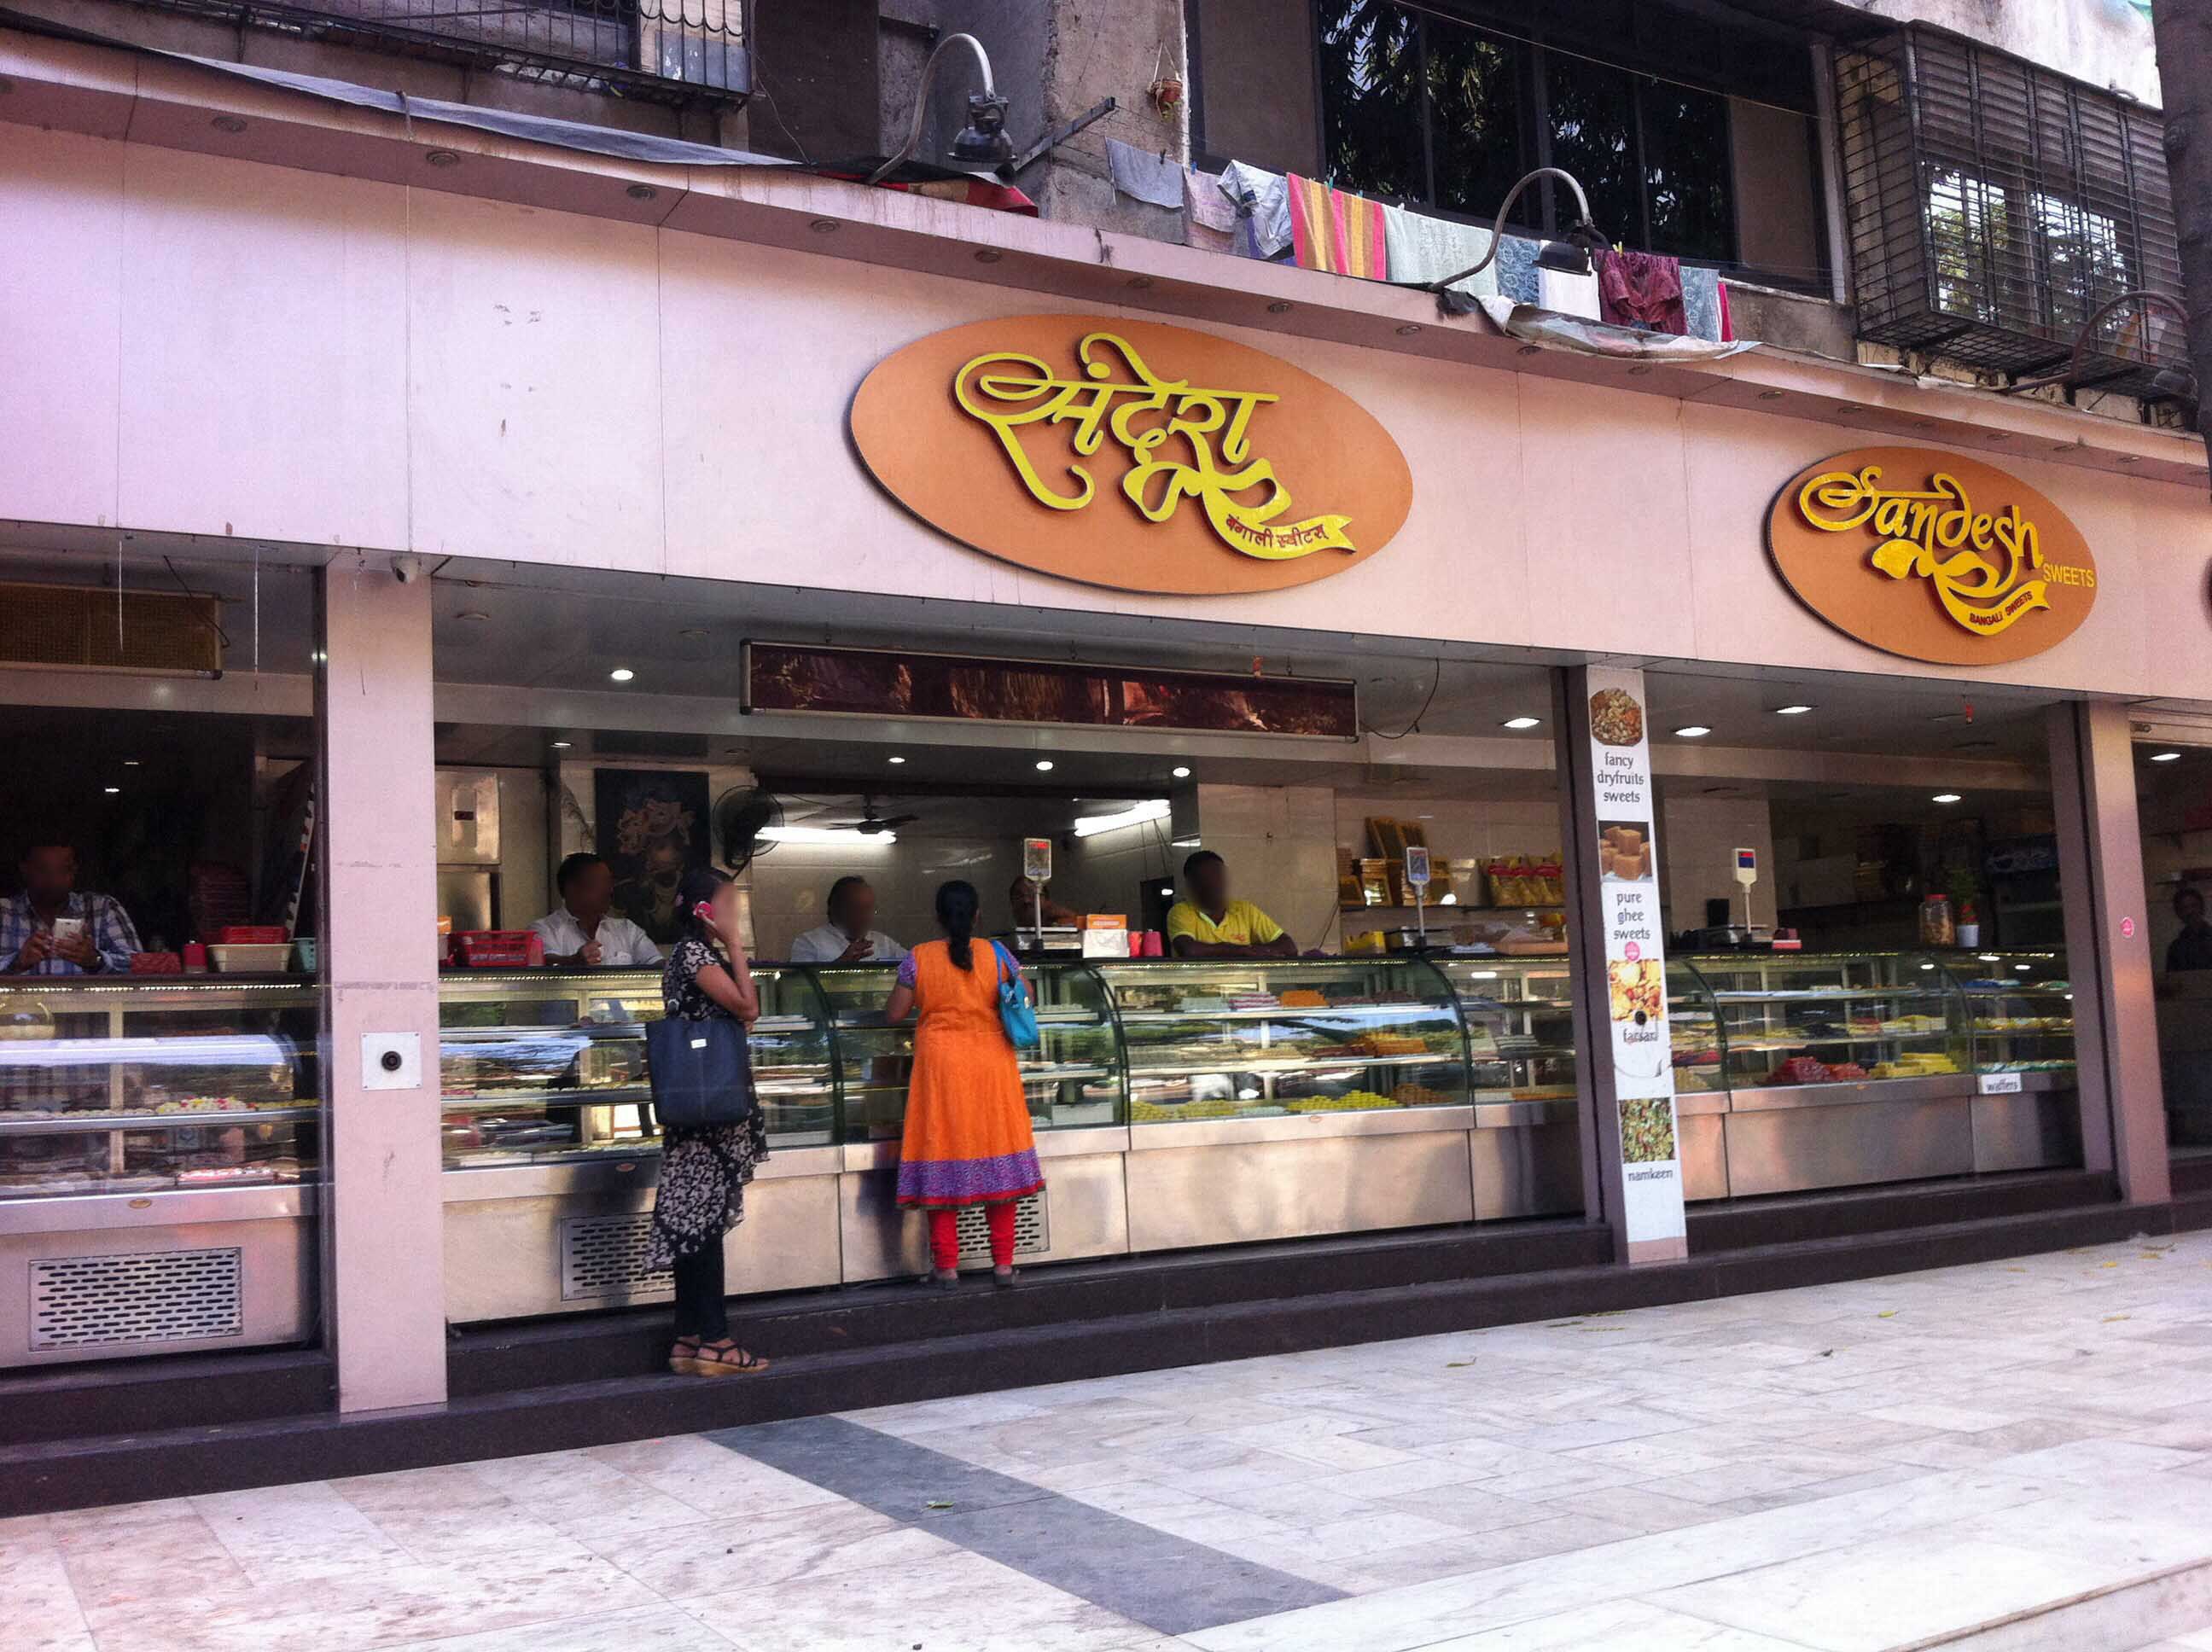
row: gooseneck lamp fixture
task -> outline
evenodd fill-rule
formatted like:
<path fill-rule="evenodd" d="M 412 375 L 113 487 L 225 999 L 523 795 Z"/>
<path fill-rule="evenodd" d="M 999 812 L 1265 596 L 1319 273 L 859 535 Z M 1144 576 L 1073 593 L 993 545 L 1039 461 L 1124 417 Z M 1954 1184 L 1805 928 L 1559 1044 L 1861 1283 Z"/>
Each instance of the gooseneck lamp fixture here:
<path fill-rule="evenodd" d="M 866 179 L 870 185 L 880 183 L 909 157 L 919 145 L 929 108 L 929 94 L 936 66 L 948 48 L 963 44 L 976 59 L 983 89 L 968 95 L 968 121 L 952 143 L 949 155 L 955 161 L 971 167 L 1002 168 L 1012 161 L 1015 149 L 1004 127 L 1010 102 L 996 92 L 990 61 L 981 44 L 971 33 L 956 33 L 945 36 L 931 52 L 921 76 L 909 133 L 899 149 Z"/>
<path fill-rule="evenodd" d="M 1498 255 L 1506 220 L 1516 201 L 1530 184 L 1546 177 L 1559 179 L 1569 187 L 1575 198 L 1578 216 L 1562 239 L 1544 241 L 1535 261 L 1537 268 L 1558 273 L 1586 276 L 1592 274 L 1591 254 L 1609 244 L 1593 220 L 1586 193 L 1577 179 L 1561 167 L 1546 167 L 1533 170 L 1518 179 L 1509 191 L 1497 216 L 1488 252 L 1475 264 L 1443 280 L 1431 283 L 1431 290 L 1442 291 L 1484 270 Z"/>

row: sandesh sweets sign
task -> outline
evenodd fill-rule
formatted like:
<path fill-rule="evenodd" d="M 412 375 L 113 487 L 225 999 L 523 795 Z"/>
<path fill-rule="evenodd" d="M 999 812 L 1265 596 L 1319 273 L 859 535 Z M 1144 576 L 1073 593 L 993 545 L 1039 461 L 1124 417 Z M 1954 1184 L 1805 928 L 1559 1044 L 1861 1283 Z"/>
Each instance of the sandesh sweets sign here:
<path fill-rule="evenodd" d="M 2007 472 L 1965 456 L 1895 446 L 1851 451 L 1809 466 L 1784 485 L 1769 513 L 1769 546 L 1778 569 L 1797 596 L 1830 623 L 1873 647 L 1902 656 L 1946 664 L 1984 665 L 2015 660 L 2048 649 L 2074 632 L 2087 618 L 2098 594 L 2096 562 L 2080 531 L 2050 500 Z"/>
<path fill-rule="evenodd" d="M 1406 520 L 1413 485 L 1406 459 L 1382 425 L 1344 392 L 1277 356 L 1209 333 L 1121 317 L 1039 315 L 974 323 L 921 338 L 881 361 L 861 384 L 850 413 L 853 438 L 871 473 L 910 511 L 966 544 L 1012 562 L 1090 584 L 1151 593 L 1217 594 L 1278 589 L 1337 574 L 1380 550 Z"/>

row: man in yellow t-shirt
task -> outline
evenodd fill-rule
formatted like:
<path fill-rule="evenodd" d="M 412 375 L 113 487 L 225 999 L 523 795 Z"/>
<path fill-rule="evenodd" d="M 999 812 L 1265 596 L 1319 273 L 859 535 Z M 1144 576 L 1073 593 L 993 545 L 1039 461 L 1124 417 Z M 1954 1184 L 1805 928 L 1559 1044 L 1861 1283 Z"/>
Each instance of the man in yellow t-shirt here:
<path fill-rule="evenodd" d="M 1166 919 L 1166 932 L 1173 956 L 1182 958 L 1296 957 L 1297 944 L 1273 920 L 1251 902 L 1229 899 L 1226 865 L 1218 853 L 1202 850 L 1190 855 L 1182 866 L 1188 897 L 1170 908 Z"/>

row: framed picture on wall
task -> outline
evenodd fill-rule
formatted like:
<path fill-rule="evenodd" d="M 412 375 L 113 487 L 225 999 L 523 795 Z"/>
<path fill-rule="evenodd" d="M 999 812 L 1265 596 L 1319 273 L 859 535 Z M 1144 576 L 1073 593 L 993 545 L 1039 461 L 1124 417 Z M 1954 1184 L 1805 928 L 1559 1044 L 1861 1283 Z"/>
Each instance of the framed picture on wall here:
<path fill-rule="evenodd" d="M 687 869 L 709 865 L 708 777 L 702 772 L 602 768 L 593 771 L 597 851 L 608 861 L 615 878 L 613 911 L 639 925 L 655 942 L 665 946 L 678 939 L 681 928 L 676 891 Z"/>

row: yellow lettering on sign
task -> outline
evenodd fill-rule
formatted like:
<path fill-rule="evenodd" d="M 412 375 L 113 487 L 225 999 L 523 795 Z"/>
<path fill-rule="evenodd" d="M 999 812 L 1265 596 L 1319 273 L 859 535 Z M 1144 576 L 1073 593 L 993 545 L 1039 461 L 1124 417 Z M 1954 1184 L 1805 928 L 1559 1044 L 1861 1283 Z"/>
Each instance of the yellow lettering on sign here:
<path fill-rule="evenodd" d="M 1870 554 L 1872 565 L 1893 579 L 1919 576 L 1931 580 L 1944 610 L 1958 625 L 1976 635 L 1996 635 L 2030 612 L 2049 608 L 2049 583 L 2094 583 L 2087 570 L 2045 565 L 2035 526 L 2011 504 L 1995 515 L 1974 513 L 1964 488 L 1948 473 L 1933 473 L 1928 491 L 1904 491 L 1881 488 L 1881 467 L 1869 465 L 1857 471 L 1832 471 L 1816 476 L 1798 492 L 1798 509 L 1808 524 L 1824 531 L 1845 532 L 1867 525 L 1883 540 Z"/>
<path fill-rule="evenodd" d="M 1324 549 L 1353 552 L 1346 516 L 1322 514 L 1294 523 L 1277 522 L 1292 501 L 1269 460 L 1250 456 L 1250 426 L 1256 410 L 1279 398 L 1273 394 L 1206 388 L 1156 376 L 1130 343 L 1111 332 L 1086 334 L 1078 348 L 1083 379 L 1060 379 L 1042 359 L 1016 352 L 986 353 L 966 362 L 954 377 L 953 395 L 962 410 L 993 429 L 1028 492 L 1041 504 L 1056 510 L 1081 510 L 1091 503 L 1096 491 L 1091 471 L 1080 462 L 1067 465 L 1072 486 L 1061 492 L 1040 474 L 1017 433 L 1028 425 L 1071 424 L 1077 460 L 1093 457 L 1109 435 L 1132 461 L 1121 481 L 1124 494 L 1147 520 L 1165 522 L 1186 498 L 1196 500 L 1216 535 L 1243 555 L 1271 561 L 1295 559 Z M 1119 356 L 1124 378 L 1116 379 L 1109 354 Z"/>

